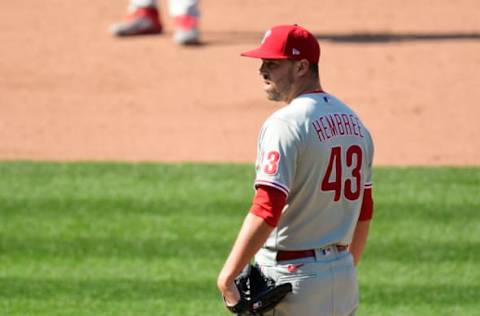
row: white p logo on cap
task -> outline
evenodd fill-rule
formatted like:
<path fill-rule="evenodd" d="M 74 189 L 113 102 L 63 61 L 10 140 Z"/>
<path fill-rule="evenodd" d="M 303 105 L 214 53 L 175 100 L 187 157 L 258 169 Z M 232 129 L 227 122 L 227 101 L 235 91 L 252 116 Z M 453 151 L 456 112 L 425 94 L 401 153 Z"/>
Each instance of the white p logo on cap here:
<path fill-rule="evenodd" d="M 271 30 L 270 30 L 266 31 L 266 32 L 261 42 L 262 45 L 265 41 L 271 34 L 272 33 Z"/>

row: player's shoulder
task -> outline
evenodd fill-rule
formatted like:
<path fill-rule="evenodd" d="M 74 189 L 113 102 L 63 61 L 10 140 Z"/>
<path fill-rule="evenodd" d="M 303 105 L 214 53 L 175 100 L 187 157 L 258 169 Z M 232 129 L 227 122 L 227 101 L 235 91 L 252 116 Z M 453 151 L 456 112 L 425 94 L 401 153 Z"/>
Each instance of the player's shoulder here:
<path fill-rule="evenodd" d="M 313 109 L 314 109 L 317 102 L 315 99 L 311 98 L 298 97 L 293 100 L 287 105 L 279 109 L 272 114 L 269 119 L 275 120 L 279 120 L 284 121 L 291 124 L 295 124 L 304 120 Z"/>
<path fill-rule="evenodd" d="M 272 119 L 276 119 L 285 121 L 291 124 L 303 124 L 310 119 L 316 116 L 320 112 L 328 112 L 334 110 L 338 110 L 345 105 L 335 97 L 325 92 L 320 93 L 309 93 L 301 95 L 292 100 L 289 104 L 273 113 L 270 117 Z"/>
<path fill-rule="evenodd" d="M 265 121 L 263 125 L 261 130 L 261 134 L 269 133 L 273 133 L 279 136 L 281 135 L 296 138 L 301 138 L 302 131 L 301 127 L 302 125 L 302 121 L 304 116 L 302 111 L 297 108 L 292 107 L 292 102 L 272 113 Z"/>

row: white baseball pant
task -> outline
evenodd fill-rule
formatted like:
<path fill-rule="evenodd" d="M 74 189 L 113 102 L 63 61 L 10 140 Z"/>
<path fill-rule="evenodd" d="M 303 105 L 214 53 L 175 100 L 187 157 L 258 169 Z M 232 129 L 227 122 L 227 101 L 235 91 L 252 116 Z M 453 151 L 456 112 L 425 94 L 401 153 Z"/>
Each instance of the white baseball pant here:
<path fill-rule="evenodd" d="M 276 252 L 270 250 L 262 249 L 258 252 L 255 258 L 264 274 L 274 279 L 279 284 L 291 282 L 293 289 L 276 308 L 264 316 L 291 316 L 295 315 L 310 316 L 354 316 L 359 302 L 358 284 L 352 255 L 347 251 L 340 251 L 333 247 L 315 250 L 317 256 L 277 262 L 275 258 Z"/>
<path fill-rule="evenodd" d="M 170 16 L 180 16 L 184 15 L 199 16 L 198 0 L 169 0 L 168 5 L 169 12 Z M 157 7 L 157 0 L 130 0 L 129 10 L 133 10 L 140 7 Z"/>

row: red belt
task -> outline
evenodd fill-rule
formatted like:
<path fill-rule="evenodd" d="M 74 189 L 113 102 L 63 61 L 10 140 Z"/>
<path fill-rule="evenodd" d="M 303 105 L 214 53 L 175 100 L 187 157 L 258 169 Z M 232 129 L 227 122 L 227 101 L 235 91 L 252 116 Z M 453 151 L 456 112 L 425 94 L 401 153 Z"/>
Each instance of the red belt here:
<path fill-rule="evenodd" d="M 293 251 L 287 251 L 281 250 L 277 252 L 276 259 L 278 261 L 282 261 L 291 260 L 309 257 L 315 257 L 315 250 L 311 249 L 307 250 Z M 346 245 L 335 245 L 334 247 L 340 252 L 345 250 L 349 247 Z M 327 247 L 323 249 L 327 249 L 330 247 Z"/>

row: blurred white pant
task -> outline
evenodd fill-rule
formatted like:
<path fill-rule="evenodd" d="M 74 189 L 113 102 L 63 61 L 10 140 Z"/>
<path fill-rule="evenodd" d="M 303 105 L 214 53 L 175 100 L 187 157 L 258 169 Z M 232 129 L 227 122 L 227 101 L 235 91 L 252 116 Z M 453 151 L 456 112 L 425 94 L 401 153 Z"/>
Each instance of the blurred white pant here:
<path fill-rule="evenodd" d="M 328 251 L 322 250 L 316 250 L 316 257 L 311 257 L 277 262 L 275 258 L 276 252 L 264 249 L 259 250 L 255 258 L 264 274 L 274 279 L 277 284 L 292 283 L 293 289 L 272 312 L 266 313 L 265 316 L 353 316 L 358 305 L 359 300 L 357 278 L 352 255 L 347 251 L 340 251 L 330 246 Z"/>
<path fill-rule="evenodd" d="M 198 0 L 168 0 L 169 14 L 171 16 L 180 16 L 184 15 L 199 16 Z M 133 10 L 140 7 L 150 7 L 152 6 L 157 7 L 157 0 L 130 0 L 129 10 Z"/>

